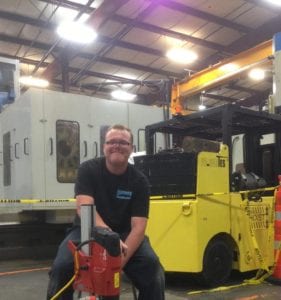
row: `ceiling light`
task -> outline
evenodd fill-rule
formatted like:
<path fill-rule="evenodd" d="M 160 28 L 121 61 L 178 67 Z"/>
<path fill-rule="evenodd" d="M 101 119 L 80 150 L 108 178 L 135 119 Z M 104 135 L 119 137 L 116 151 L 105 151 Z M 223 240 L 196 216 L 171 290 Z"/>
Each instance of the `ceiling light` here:
<path fill-rule="evenodd" d="M 281 1 L 279 0 L 266 0 L 269 2 L 275 5 L 277 5 L 281 6 Z"/>
<path fill-rule="evenodd" d="M 136 95 L 125 91 L 120 89 L 118 90 L 114 90 L 111 94 L 113 98 L 120 100 L 127 101 L 131 101 L 135 99 L 136 97 Z"/>
<path fill-rule="evenodd" d="M 248 74 L 251 79 L 256 80 L 263 80 L 265 78 L 265 74 L 264 70 L 257 68 L 253 69 L 248 73 L 250 74 Z"/>
<path fill-rule="evenodd" d="M 193 51 L 181 48 L 171 48 L 166 54 L 167 57 L 172 60 L 178 63 L 186 64 L 194 62 L 198 57 L 198 55 L 194 52 Z"/>
<path fill-rule="evenodd" d="M 95 31 L 90 27 L 80 22 L 74 22 L 66 21 L 61 23 L 57 29 L 57 33 L 63 38 L 67 40 L 73 41 L 78 43 L 82 43 L 87 44 L 85 43 L 90 43 L 96 39 L 97 35 Z"/>
<path fill-rule="evenodd" d="M 205 90 L 201 92 L 200 97 L 200 105 L 198 105 L 198 109 L 201 111 L 206 109 L 206 106 L 204 104 L 204 96 L 206 92 L 205 91 Z"/>
<path fill-rule="evenodd" d="M 206 108 L 207 107 L 203 104 L 200 104 L 198 107 L 199 110 L 205 110 Z"/>
<path fill-rule="evenodd" d="M 45 88 L 49 86 L 49 82 L 47 80 L 34 77 L 30 76 L 22 76 L 21 78 L 20 76 L 19 82 L 24 85 L 32 86 L 36 87 Z"/>

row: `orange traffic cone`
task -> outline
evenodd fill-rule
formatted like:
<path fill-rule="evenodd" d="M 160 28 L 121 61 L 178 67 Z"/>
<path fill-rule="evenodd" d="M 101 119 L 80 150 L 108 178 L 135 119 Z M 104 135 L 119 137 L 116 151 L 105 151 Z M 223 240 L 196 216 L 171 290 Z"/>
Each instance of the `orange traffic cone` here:
<path fill-rule="evenodd" d="M 281 175 L 278 176 L 279 186 L 275 194 L 275 225 L 274 230 L 275 228 L 274 234 L 275 238 L 274 236 L 275 241 L 274 244 L 275 264 L 274 270 L 272 275 L 269 279 L 270 282 L 274 283 L 281 284 Z"/>

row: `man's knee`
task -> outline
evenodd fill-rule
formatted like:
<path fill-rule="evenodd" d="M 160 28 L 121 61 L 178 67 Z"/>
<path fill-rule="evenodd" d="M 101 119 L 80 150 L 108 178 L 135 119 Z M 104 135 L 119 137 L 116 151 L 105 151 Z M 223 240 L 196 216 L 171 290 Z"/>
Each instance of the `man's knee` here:
<path fill-rule="evenodd" d="M 49 276 L 52 277 L 56 276 L 63 277 L 67 276 L 67 277 L 72 274 L 73 274 L 74 270 L 73 262 L 64 260 L 59 260 L 54 262 L 49 273 Z"/>

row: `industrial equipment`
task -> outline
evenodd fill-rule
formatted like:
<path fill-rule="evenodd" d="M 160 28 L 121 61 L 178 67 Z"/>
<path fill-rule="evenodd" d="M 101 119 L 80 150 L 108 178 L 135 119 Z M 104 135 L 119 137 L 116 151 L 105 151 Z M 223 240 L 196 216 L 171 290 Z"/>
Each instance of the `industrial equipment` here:
<path fill-rule="evenodd" d="M 163 108 L 113 101 L 106 101 L 92 97 L 67 93 L 30 88 L 13 103 L 5 105 L 0 115 L 0 156 L 1 160 L 0 169 L 0 215 L 4 217 L 0 221 L 11 220 L 11 214 L 15 212 L 15 216 L 11 221 L 24 222 L 36 220 L 40 210 L 40 221 L 45 221 L 49 223 L 68 223 L 72 221 L 75 208 L 75 202 L 73 198 L 74 185 L 77 169 L 80 163 L 86 160 L 102 155 L 104 135 L 108 127 L 114 124 L 123 124 L 131 129 L 134 136 L 134 151 L 145 151 L 145 136 L 144 129 L 147 124 L 164 119 Z M 161 145 L 163 137 L 159 136 L 156 143 Z"/>
<path fill-rule="evenodd" d="M 274 191 L 278 183 L 277 176 L 281 171 L 281 116 L 247 109 L 230 104 L 183 116 L 177 116 L 169 120 L 146 126 L 146 137 L 147 155 L 135 157 L 135 165 L 146 174 L 150 182 L 151 188 L 150 216 L 147 231 L 152 244 L 160 258 L 166 272 L 188 272 L 196 274 L 201 283 L 214 286 L 224 283 L 234 268 L 242 272 L 259 269 L 268 273 L 274 264 Z M 154 143 L 155 133 L 164 133 L 169 141 L 170 148 L 155 151 Z"/>
<path fill-rule="evenodd" d="M 78 241 L 68 240 L 68 246 L 73 255 L 74 267 L 74 276 L 50 299 L 53 300 L 58 299 L 70 285 L 73 285 L 73 289 L 79 292 L 79 299 L 96 300 L 108 299 L 117 300 L 119 299 L 120 287 L 121 257 L 120 238 L 118 234 L 112 231 L 107 228 L 95 226 L 95 216 L 96 212 L 94 204 L 81 205 L 81 240 Z M 82 292 L 90 296 L 80 297 Z"/>
<path fill-rule="evenodd" d="M 103 299 L 98 297 L 105 297 L 109 296 L 113 299 L 119 299 L 120 287 L 121 258 L 120 245 L 120 239 L 118 234 L 104 228 L 95 227 L 93 230 L 90 240 L 84 242 L 76 246 L 73 241 L 69 241 L 69 247 L 73 254 L 75 263 L 75 272 L 74 289 L 82 292 L 86 292 L 91 295 L 95 295 L 97 299 Z M 84 253 L 82 246 L 88 243 L 89 249 L 89 254 Z"/>

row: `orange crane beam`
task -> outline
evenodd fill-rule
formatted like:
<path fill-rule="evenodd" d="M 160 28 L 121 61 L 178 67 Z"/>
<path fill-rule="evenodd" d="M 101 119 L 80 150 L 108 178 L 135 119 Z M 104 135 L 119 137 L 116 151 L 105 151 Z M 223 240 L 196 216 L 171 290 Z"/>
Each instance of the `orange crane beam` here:
<path fill-rule="evenodd" d="M 241 75 L 241 73 L 246 71 L 251 68 L 265 64 L 270 64 L 273 52 L 272 45 L 272 40 L 269 40 L 254 47 L 238 54 L 215 65 L 205 69 L 191 76 L 186 80 L 174 84 L 172 88 L 171 99 L 171 112 L 173 115 L 180 114 L 187 114 L 184 110 L 184 105 L 185 101 L 188 101 L 188 98 L 203 91 L 210 89 L 223 84 Z"/>

